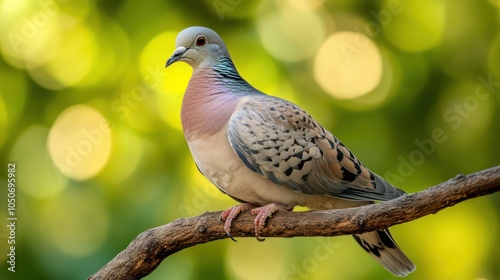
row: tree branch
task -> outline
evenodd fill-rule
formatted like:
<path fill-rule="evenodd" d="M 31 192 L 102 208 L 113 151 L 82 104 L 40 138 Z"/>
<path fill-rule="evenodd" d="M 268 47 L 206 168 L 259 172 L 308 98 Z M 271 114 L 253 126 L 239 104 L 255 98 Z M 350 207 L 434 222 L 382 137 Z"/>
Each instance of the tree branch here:
<path fill-rule="evenodd" d="M 268 222 L 261 235 L 265 237 L 328 236 L 348 235 L 372 231 L 411 221 L 430 214 L 434 214 L 443 209 L 454 205 L 465 200 L 493 193 L 500 190 L 500 166 L 492 168 L 465 176 L 461 174 L 443 183 L 419 192 L 403 196 L 393 200 L 361 207 L 337 210 L 296 212 L 277 212 Z M 151 273 L 166 257 L 186 248 L 215 240 L 228 238 L 223 229 L 223 223 L 219 221 L 220 212 L 207 212 L 199 216 L 178 219 L 168 224 L 148 230 L 142 233 L 123 251 L 88 279 L 140 279 Z M 231 233 L 235 237 L 254 237 L 254 216 L 243 212 L 233 224 Z"/>

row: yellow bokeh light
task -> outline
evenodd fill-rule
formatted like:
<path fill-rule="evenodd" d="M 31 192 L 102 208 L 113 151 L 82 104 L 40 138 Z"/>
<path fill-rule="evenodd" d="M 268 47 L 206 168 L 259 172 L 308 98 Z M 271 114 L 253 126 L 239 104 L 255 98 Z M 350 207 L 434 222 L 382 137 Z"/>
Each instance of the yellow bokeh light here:
<path fill-rule="evenodd" d="M 85 105 L 76 105 L 68 108 L 59 115 L 55 121 L 50 131 L 48 138 L 48 147 L 50 155 L 54 163 L 65 176 L 77 180 L 85 180 L 94 176 L 100 172 L 107 162 L 111 151 L 111 132 L 108 121 L 95 108 Z"/>
<path fill-rule="evenodd" d="M 420 244 L 418 250 L 425 251 L 425 257 L 420 259 L 422 278 L 445 279 L 459 275 L 465 279 L 472 279 L 478 276 L 478 272 L 484 264 L 488 257 L 488 252 L 494 243 L 497 224 L 490 221 L 496 221 L 498 218 L 491 206 L 483 197 L 476 201 L 472 201 L 455 206 L 450 212 L 444 212 L 435 217 L 423 219 L 417 222 L 424 233 L 416 232 Z M 424 277 L 425 273 L 428 277 Z"/>
<path fill-rule="evenodd" d="M 145 147 L 144 139 L 127 130 L 119 128 L 115 128 L 113 131 L 113 142 L 111 155 L 108 163 L 102 173 L 104 179 L 114 183 L 106 185 L 106 187 L 121 186 L 126 184 L 118 184 L 127 179 L 137 169 L 140 162 L 144 155 L 144 145 Z"/>
<path fill-rule="evenodd" d="M 93 253 L 98 250 L 106 239 L 110 228 L 110 220 L 108 212 L 100 196 L 90 188 L 70 188 L 53 198 L 44 202 L 44 204 L 41 208 L 39 224 L 43 238 L 67 255 L 82 257 Z"/>
<path fill-rule="evenodd" d="M 369 279 L 370 270 L 377 268 L 378 264 L 356 244 L 350 236 L 340 236 L 336 237 L 319 237 L 303 240 L 301 240 L 303 250 L 303 254 L 295 254 L 294 265 L 288 266 L 284 273 L 289 277 L 285 279 Z M 331 265 L 333 264 L 342 264 L 340 265 Z"/>
<path fill-rule="evenodd" d="M 410 1 L 401 2 L 401 12 L 391 16 L 390 20 L 385 23 L 384 34 L 391 43 L 402 50 L 413 52 L 418 52 L 427 50 L 434 47 L 440 43 L 444 29 L 446 9 L 444 1 L 426 0 Z"/>
<path fill-rule="evenodd" d="M 169 31 L 158 34 L 154 37 L 145 45 L 140 54 L 139 61 L 139 69 L 143 79 L 152 85 L 161 86 L 165 86 L 164 79 L 159 75 L 161 74 L 154 71 L 162 70 L 163 74 L 167 71 L 164 68 L 166 61 L 172 54 L 175 49 L 175 42 L 178 32 L 179 31 Z"/>
<path fill-rule="evenodd" d="M 13 66 L 20 68 L 36 68 L 53 58 L 59 50 L 59 43 L 60 39 L 59 32 L 59 15 L 53 18 L 47 19 L 39 23 L 28 17 L 26 17 L 21 20 L 12 23 L 6 31 L 7 35 L 1 39 L 1 46 L 2 54 L 6 61 Z"/>
<path fill-rule="evenodd" d="M 46 62 L 50 61 L 53 57 L 61 52 L 71 51 L 72 47 L 79 45 L 67 41 L 66 35 L 73 32 L 73 28 L 78 27 L 80 23 L 87 15 L 90 9 L 90 1 L 82 1 L 72 2 L 71 5 L 66 5 L 65 1 L 24 1 L 3 1 L 0 7 L 0 32 L 5 35 L 0 38 L 0 48 L 6 61 L 13 66 L 21 68 L 35 69 Z M 85 57 L 79 58 L 75 55 L 75 59 L 85 59 Z M 44 75 L 34 75 L 39 77 Z M 80 35 L 74 34 L 73 37 Z"/>
<path fill-rule="evenodd" d="M 76 25 L 71 28 L 59 28 L 60 44 L 57 54 L 41 68 L 29 68 L 33 78 L 41 85 L 50 89 L 58 89 L 77 85 L 89 72 L 96 60 L 97 46 L 92 32 L 84 25 Z M 75 19 L 69 17 L 61 17 L 61 26 L 68 25 Z M 40 71 L 44 73 L 36 73 Z M 46 75 L 50 78 L 45 78 Z"/>
<path fill-rule="evenodd" d="M 24 10 L 26 10 L 30 3 L 30 1 L 28 0 L 20 0 L 18 1 L 4 1 L 0 2 L 0 17 L 2 21 L 9 21 L 14 18 L 19 16 Z"/>
<path fill-rule="evenodd" d="M 158 97 L 158 109 L 163 120 L 173 128 L 182 131 L 182 127 L 180 118 L 182 102 L 183 98 L 184 90 L 180 90 L 182 91 L 174 92 L 170 91 L 166 92 L 162 92 Z M 184 71 L 191 71 L 186 68 L 190 67 L 186 65 L 182 67 L 178 67 L 179 69 L 184 68 Z M 176 78 L 170 77 L 171 80 L 177 80 Z M 179 71 L 181 76 L 183 71 Z M 176 67 L 175 65 L 170 67 Z"/>
<path fill-rule="evenodd" d="M 315 10 L 322 6 L 325 1 L 326 0 L 288 0 L 287 2 L 297 8 L 303 10 Z"/>
<path fill-rule="evenodd" d="M 249 279 L 282 279 L 282 274 L 286 267 L 286 257 L 289 253 L 288 247 L 286 247 L 286 243 L 290 240 L 284 240 L 272 239 L 266 240 L 265 244 L 259 242 L 253 239 L 239 239 L 237 244 L 231 244 L 227 247 L 227 251 L 225 257 L 226 266 L 231 279 L 239 279 L 244 280 Z"/>
<path fill-rule="evenodd" d="M 33 11 L 20 19 L 12 22 L 6 27 L 7 36 L 3 37 L 1 41 L 1 47 L 2 53 L 7 62 L 15 67 L 28 69 L 31 76 L 41 86 L 51 89 L 59 89 L 76 85 L 89 73 L 96 60 L 97 47 L 93 32 L 82 22 L 82 11 L 88 10 L 83 8 L 74 14 L 66 11 L 55 1 L 48 1 L 29 8 Z"/>
<path fill-rule="evenodd" d="M 398 70 L 398 62 L 388 50 L 380 46 L 379 48 L 382 60 L 382 72 L 379 84 L 372 90 L 369 93 L 353 99 L 341 99 L 337 100 L 336 104 L 349 110 L 356 111 L 364 111 L 379 107 L 387 103 L 391 99 L 396 97 L 399 92 L 399 88 L 401 80 Z M 407 90 L 404 94 L 408 94 Z"/>
<path fill-rule="evenodd" d="M 115 88 L 119 80 L 124 78 L 124 73 L 128 68 L 130 64 L 129 58 L 131 58 L 130 53 L 130 44 L 127 35 L 121 26 L 111 18 L 103 15 L 94 21 L 99 21 L 100 26 L 98 34 L 94 33 L 92 38 L 88 38 L 87 44 L 91 44 L 93 49 L 97 49 L 97 51 L 92 50 L 92 54 L 86 51 L 88 56 L 92 56 L 93 60 L 92 67 L 80 82 L 75 85 L 81 87 L 98 86 L 102 87 L 107 85 Z M 89 23 L 85 29 L 93 25 L 93 23 Z"/>
<path fill-rule="evenodd" d="M 183 62 L 177 63 L 167 68 L 162 76 L 152 74 L 159 66 L 162 70 L 164 65 L 175 49 L 175 40 L 179 31 L 168 31 L 160 34 L 150 40 L 141 53 L 140 62 L 140 66 L 143 77 L 147 80 L 151 80 L 159 93 L 157 106 L 163 120 L 172 127 L 181 131 L 180 114 L 183 94 L 192 72 L 191 67 Z"/>
<path fill-rule="evenodd" d="M 16 141 L 10 155 L 11 161 L 16 163 L 16 177 L 17 185 L 21 191 L 31 197 L 40 198 L 50 197 L 56 194 L 62 190 L 66 184 L 66 180 L 59 172 L 52 162 L 46 148 L 46 141 L 48 132 L 47 128 L 39 126 L 30 126 L 22 132 Z"/>
<path fill-rule="evenodd" d="M 292 7 L 283 7 L 282 9 L 265 14 L 258 19 L 257 25 L 260 38 L 266 50 L 274 57 L 279 60 L 289 62 L 295 62 L 303 60 L 313 55 L 323 40 L 325 35 L 325 27 L 323 22 L 319 15 L 314 12 L 305 10 L 299 10 Z"/>
<path fill-rule="evenodd" d="M 314 76 L 317 83 L 327 92 L 335 97 L 342 99 L 350 99 L 362 96 L 373 90 L 381 81 L 383 68 L 382 59 L 380 52 L 376 45 L 367 37 L 363 34 L 349 31 L 343 31 L 331 35 L 322 45 L 316 55 L 314 62 Z"/>

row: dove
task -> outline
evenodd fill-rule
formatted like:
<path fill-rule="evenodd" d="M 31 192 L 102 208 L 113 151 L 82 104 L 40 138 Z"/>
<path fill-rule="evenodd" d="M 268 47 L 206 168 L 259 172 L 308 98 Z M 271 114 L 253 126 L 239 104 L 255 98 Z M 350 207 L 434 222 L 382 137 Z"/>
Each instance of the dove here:
<path fill-rule="evenodd" d="M 388 201 L 405 193 L 365 167 L 351 151 L 331 133 L 319 124 L 312 116 L 295 104 L 280 98 L 268 95 L 256 89 L 240 76 L 221 37 L 214 31 L 205 27 L 194 26 L 181 30 L 176 39 L 176 48 L 166 63 L 165 68 L 176 62 L 184 62 L 190 65 L 193 71 L 184 94 L 181 109 L 181 123 L 188 146 L 199 171 L 222 192 L 240 203 L 222 212 L 221 217 L 227 235 L 231 237 L 231 224 L 242 212 L 248 211 L 255 216 L 255 234 L 258 240 L 267 220 L 278 210 L 292 211 L 295 206 L 304 206 L 314 210 L 338 209 L 362 206 L 379 201 Z M 358 244 L 386 269 L 397 276 L 405 276 L 415 270 L 415 266 L 396 244 L 388 229 L 353 235 Z"/>

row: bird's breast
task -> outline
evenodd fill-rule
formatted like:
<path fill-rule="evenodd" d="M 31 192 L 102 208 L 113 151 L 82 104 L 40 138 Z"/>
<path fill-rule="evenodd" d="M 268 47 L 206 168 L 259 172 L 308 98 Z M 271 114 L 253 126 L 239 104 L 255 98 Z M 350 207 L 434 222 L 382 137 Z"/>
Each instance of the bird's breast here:
<path fill-rule="evenodd" d="M 218 78 L 212 74 L 202 72 L 194 74 L 189 83 L 184 96 L 181 111 L 181 121 L 186 138 L 199 137 L 206 134 L 213 135 L 221 130 L 228 121 L 235 109 L 242 96 L 236 93 L 229 92 L 221 83 Z"/>
<path fill-rule="evenodd" d="M 225 130 L 221 130 L 214 134 L 205 134 L 195 138 L 188 138 L 188 145 L 192 155 L 198 167 L 205 177 L 206 177 L 222 191 L 226 193 L 228 192 L 227 186 L 233 185 L 233 176 L 237 170 L 241 168 L 241 164 L 231 148 L 226 135 Z"/>

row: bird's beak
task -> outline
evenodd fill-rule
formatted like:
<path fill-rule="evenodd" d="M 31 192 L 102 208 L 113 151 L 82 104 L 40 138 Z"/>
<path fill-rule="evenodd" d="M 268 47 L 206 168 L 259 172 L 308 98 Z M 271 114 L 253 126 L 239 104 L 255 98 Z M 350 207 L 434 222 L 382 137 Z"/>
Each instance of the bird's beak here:
<path fill-rule="evenodd" d="M 165 67 L 165 68 L 169 66 L 175 62 L 181 59 L 184 53 L 188 50 L 187 48 L 183 46 L 180 46 L 176 48 L 172 55 L 167 61 Z"/>

